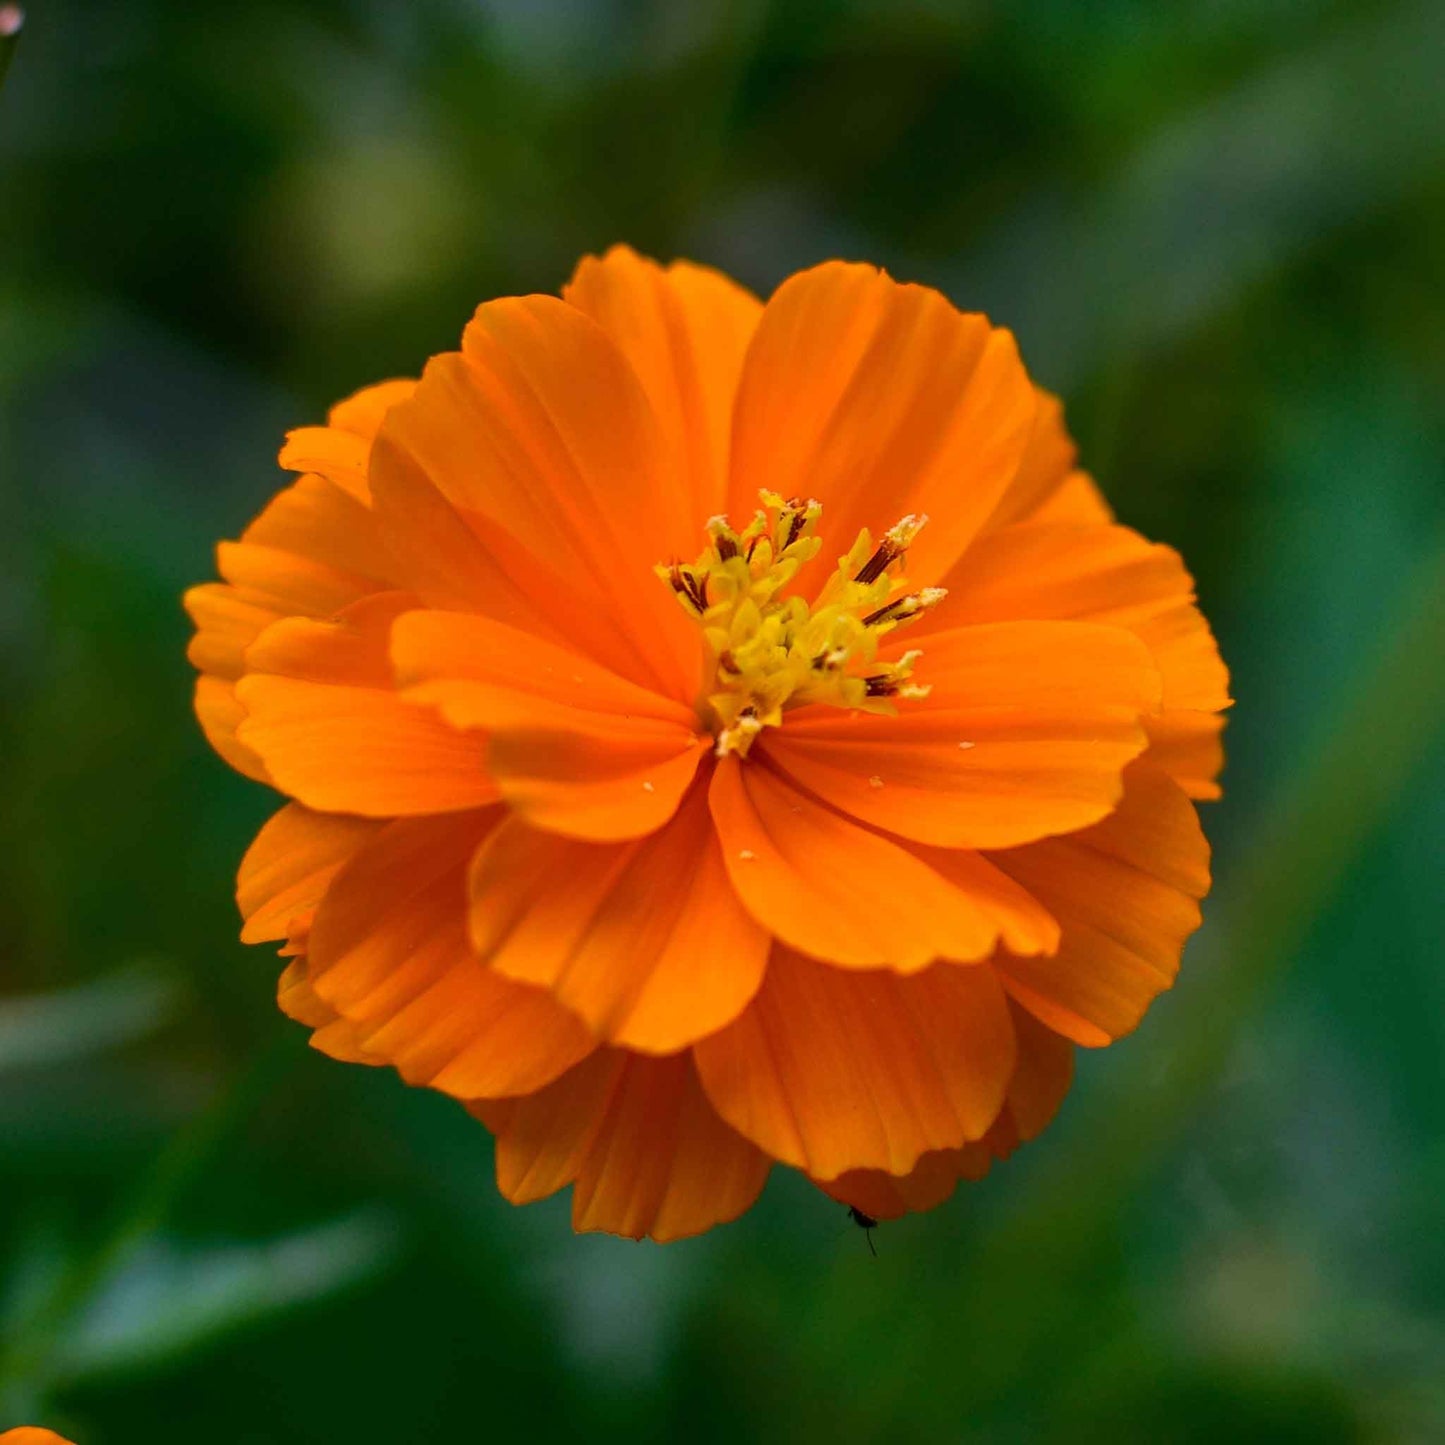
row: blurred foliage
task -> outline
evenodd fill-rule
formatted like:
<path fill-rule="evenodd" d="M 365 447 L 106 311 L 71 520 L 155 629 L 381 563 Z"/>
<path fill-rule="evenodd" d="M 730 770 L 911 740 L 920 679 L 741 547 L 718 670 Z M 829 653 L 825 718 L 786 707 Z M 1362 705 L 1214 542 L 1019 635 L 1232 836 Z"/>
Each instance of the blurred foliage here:
<path fill-rule="evenodd" d="M 86 1444 L 459 1440 L 523 1430 L 529 1439 L 1420 1442 L 1445 1438 L 1445 974 L 1439 963 L 1445 712 L 1445 326 L 1445 10 L 1430 2 L 1227 0 L 1169 6 L 771 0 L 263 0 L 243 7 L 169 0 L 37 0 L 0 101 L 0 1312 L 0 1425 L 40 1416 Z M 268 800 L 209 756 L 191 720 L 179 589 L 211 574 L 211 543 L 237 533 L 280 480 L 269 463 L 283 432 L 367 380 L 414 371 L 486 296 L 557 287 L 580 254 L 616 241 L 717 263 L 765 292 L 792 269 L 835 254 L 875 260 L 1014 327 L 1036 375 L 1065 394 L 1086 457 L 1127 521 L 1185 549 L 1236 676 L 1227 801 L 1208 812 L 1220 884 L 1179 983 L 1133 1040 L 1081 1060 L 1079 1085 L 1050 1136 L 938 1212 L 881 1229 L 875 1261 L 840 1209 L 781 1174 L 741 1223 L 668 1249 L 569 1235 L 565 1199 L 517 1212 L 494 1195 L 486 1136 L 447 1100 L 317 1058 L 272 1006 L 273 960 L 235 944 L 231 873 Z"/>

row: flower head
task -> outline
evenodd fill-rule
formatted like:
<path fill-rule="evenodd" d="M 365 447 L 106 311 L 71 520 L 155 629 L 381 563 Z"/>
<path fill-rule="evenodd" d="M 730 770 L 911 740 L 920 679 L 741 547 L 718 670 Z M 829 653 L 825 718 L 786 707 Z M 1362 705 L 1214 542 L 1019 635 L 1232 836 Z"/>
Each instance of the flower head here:
<path fill-rule="evenodd" d="M 1030 383 L 1009 333 L 867 266 L 830 263 L 790 278 L 765 305 L 717 273 L 682 263 L 663 269 L 622 248 L 583 263 L 564 293 L 483 304 L 456 352 L 431 359 L 420 379 L 371 387 L 287 438 L 281 462 L 301 474 L 218 559 L 224 581 L 191 590 L 199 720 L 224 758 L 292 799 L 262 830 L 240 868 L 243 939 L 283 941 L 281 1005 L 333 1057 L 382 1065 L 459 1098 L 495 1133 L 499 1187 L 519 1203 L 573 1184 L 576 1227 L 667 1239 L 702 1231 L 747 1209 L 778 1161 L 874 1220 L 932 1206 L 1048 1123 L 1068 1086 L 1074 1045 L 1100 1046 L 1130 1030 L 1173 976 L 1210 876 L 1193 800 L 1215 796 L 1227 678 L 1179 557 L 1120 526 L 1074 458 L 1057 402 Z"/>

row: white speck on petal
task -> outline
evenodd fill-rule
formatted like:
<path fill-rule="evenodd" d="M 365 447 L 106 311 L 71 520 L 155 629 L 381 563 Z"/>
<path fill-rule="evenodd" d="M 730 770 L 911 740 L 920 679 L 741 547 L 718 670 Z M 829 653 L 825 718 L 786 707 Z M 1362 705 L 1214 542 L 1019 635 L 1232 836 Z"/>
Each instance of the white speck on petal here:
<path fill-rule="evenodd" d="M 751 861 L 755 860 L 757 856 L 753 850 L 749 849 L 741 849 L 737 856 L 742 861 Z"/>
<path fill-rule="evenodd" d="M 975 743 L 971 741 L 960 741 L 957 746 L 962 750 L 968 750 L 975 747 Z"/>
<path fill-rule="evenodd" d="M 884 781 L 881 776 L 876 775 L 872 775 L 868 780 L 870 788 L 879 789 L 884 786 Z"/>
<path fill-rule="evenodd" d="M 642 784 L 642 788 L 644 792 L 652 793 L 655 791 L 654 784 L 650 781 L 644 781 Z"/>

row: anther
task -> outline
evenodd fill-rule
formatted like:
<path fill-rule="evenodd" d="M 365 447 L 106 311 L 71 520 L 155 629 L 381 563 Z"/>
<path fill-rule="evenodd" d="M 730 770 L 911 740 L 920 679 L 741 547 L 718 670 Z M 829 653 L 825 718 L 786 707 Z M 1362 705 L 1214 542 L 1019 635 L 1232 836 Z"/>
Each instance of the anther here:
<path fill-rule="evenodd" d="M 706 601 L 703 581 L 679 563 L 673 562 L 667 570 L 666 579 L 675 592 L 700 615 L 706 611 Z"/>
<path fill-rule="evenodd" d="M 712 541 L 715 550 L 722 561 L 727 561 L 739 555 L 739 538 L 730 526 L 726 517 L 719 514 L 708 519 L 706 529 Z"/>
<path fill-rule="evenodd" d="M 802 533 L 807 522 L 807 511 L 810 505 L 799 498 L 790 498 L 786 505 L 789 513 L 787 529 L 782 551 L 793 544 Z"/>
<path fill-rule="evenodd" d="M 935 587 L 923 588 L 919 593 L 911 594 L 900 597 L 862 618 L 863 626 L 875 626 L 885 622 L 901 623 L 907 621 L 941 602 L 947 594 L 947 589 Z"/>
<path fill-rule="evenodd" d="M 904 554 L 928 520 L 926 514 L 909 514 L 900 520 L 885 536 L 869 559 L 855 575 L 853 581 L 867 584 L 877 580 L 889 566 Z"/>

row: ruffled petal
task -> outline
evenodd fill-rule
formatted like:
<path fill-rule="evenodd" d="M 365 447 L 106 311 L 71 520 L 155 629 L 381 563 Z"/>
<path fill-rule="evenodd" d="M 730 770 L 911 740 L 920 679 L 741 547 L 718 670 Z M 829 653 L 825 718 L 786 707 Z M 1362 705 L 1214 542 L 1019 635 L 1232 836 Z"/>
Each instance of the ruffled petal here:
<path fill-rule="evenodd" d="M 1212 800 L 1222 796 L 1218 779 L 1225 762 L 1222 737 L 1227 718 L 1217 714 L 1174 710 L 1147 721 L 1150 746 L 1146 756 L 1151 763 L 1168 773 L 1191 799 Z"/>
<path fill-rule="evenodd" d="M 305 475 L 277 495 L 242 534 L 242 543 L 289 554 L 358 578 L 373 579 L 376 586 L 391 585 L 395 564 L 373 510 L 320 475 Z"/>
<path fill-rule="evenodd" d="M 903 1175 L 929 1150 L 954 1147 L 981 1136 L 999 1113 L 1015 1059 L 1014 1031 L 1002 988 L 992 968 L 940 965 L 906 978 L 889 971 L 862 972 L 833 968 L 777 947 L 758 996 L 736 1022 L 698 1044 L 694 1051 L 706 1094 L 726 1121 L 776 1159 L 804 1170 L 817 1179 L 832 1179 L 849 1169 L 874 1168 Z"/>
<path fill-rule="evenodd" d="M 199 670 L 219 680 L 234 682 L 243 674 L 245 650 L 265 628 L 287 615 L 267 599 L 260 599 L 226 583 L 209 583 L 192 587 L 184 594 L 183 602 L 196 628 L 187 649 L 188 660 Z"/>
<path fill-rule="evenodd" d="M 640 841 L 608 845 L 577 842 L 534 830 L 515 817 L 501 825 L 477 854 L 471 873 L 471 940 L 478 955 L 507 977 L 548 988 L 600 1038 L 647 1053 L 671 1053 L 733 1020 L 757 991 L 767 962 L 770 937 L 742 908 L 728 882 L 706 804 L 706 789 L 698 786 L 665 828 Z"/>
<path fill-rule="evenodd" d="M 1018 1040 L 1018 1061 L 1008 1089 L 1004 1111 L 1021 1141 L 1029 1141 L 1039 1136 L 1056 1115 L 1072 1083 L 1074 1066 L 1074 1049 L 1071 1042 L 1047 1027 L 1011 1000 L 1010 1007 Z"/>
<path fill-rule="evenodd" d="M 1084 471 L 1076 470 L 1067 475 L 1059 485 L 1050 492 L 1042 503 L 1022 520 L 1034 523 L 1084 524 L 1107 524 L 1114 521 L 1114 513 L 1091 476 Z"/>
<path fill-rule="evenodd" d="M 962 564 L 944 579 L 949 592 L 947 607 L 923 616 L 909 634 L 910 645 L 920 646 L 942 610 L 950 627 L 1002 621 L 1079 620 L 1127 628 L 1143 641 L 1154 656 L 1162 678 L 1161 708 L 1215 711 L 1229 705 L 1228 676 L 1207 623 L 1194 603 L 1194 583 L 1177 552 L 1123 527 L 1040 524 L 1005 528 L 980 539 Z"/>
<path fill-rule="evenodd" d="M 297 428 L 289 432 L 279 456 L 280 465 L 292 471 L 318 473 L 362 503 L 369 503 L 368 460 L 373 441 L 389 408 L 410 397 L 418 383 L 413 379 L 399 379 L 371 385 L 330 409 L 327 425 Z"/>
<path fill-rule="evenodd" d="M 1029 895 L 976 854 L 921 855 L 867 829 L 800 790 L 758 758 L 745 763 L 731 757 L 718 763 L 708 796 L 729 878 L 750 914 L 786 944 L 817 959 L 857 968 L 887 967 L 914 974 L 939 958 L 967 961 L 985 958 L 1003 935 L 1021 952 L 1035 952 L 1055 946 L 1058 927 Z"/>
<path fill-rule="evenodd" d="M 404 699 L 393 687 L 388 641 L 394 621 L 412 602 L 405 594 L 387 593 L 363 600 L 328 623 L 290 617 L 269 627 L 246 653 L 250 674 L 237 685 L 237 695 L 248 716 L 238 727 L 238 739 L 258 754 L 277 786 L 310 808 L 385 817 L 473 808 L 497 800 L 498 791 L 487 771 L 484 738 L 448 725 L 433 708 Z"/>
<path fill-rule="evenodd" d="M 896 717 L 854 713 L 815 705 L 788 715 L 783 727 L 764 733 L 759 745 L 780 767 L 837 809 L 903 837 L 950 848 L 1004 848 L 1083 827 L 1105 815 L 1119 801 L 1122 769 L 1148 744 L 1140 719 L 1158 706 L 1159 677 L 1147 648 L 1124 629 L 1073 622 L 1016 622 L 960 628 L 929 635 L 916 676 L 933 687 L 927 698 L 901 700 Z"/>
<path fill-rule="evenodd" d="M 393 1064 L 410 1084 L 426 1084 L 463 1099 L 510 1095 L 542 1088 L 590 1053 L 594 1045 L 586 1029 L 544 990 L 517 984 L 488 968 L 471 952 L 466 935 L 466 871 L 472 855 L 503 814 L 499 809 L 387 824 L 337 874 L 317 911 L 308 942 L 309 983 L 317 996 L 351 1024 L 358 1049 Z"/>
<path fill-rule="evenodd" d="M 767 303 L 743 367 L 734 422 L 729 511 L 737 519 L 751 516 L 760 488 L 821 501 L 830 557 L 846 549 L 863 526 L 877 536 L 909 512 L 932 518 L 909 551 L 909 577 L 918 584 L 931 582 L 952 564 L 994 510 L 1023 458 L 1037 403 L 1011 334 L 978 315 L 959 313 L 938 291 L 900 283 L 869 266 L 831 262 L 789 278 Z"/>
<path fill-rule="evenodd" d="M 249 943 L 286 938 L 292 920 L 316 908 L 337 871 L 377 830 L 379 822 L 351 816 L 318 813 L 292 802 L 281 809 L 262 827 L 243 859 L 238 872 L 237 900 L 244 922 L 240 940 Z"/>
<path fill-rule="evenodd" d="M 321 1028 L 337 1020 L 339 1016 L 332 1007 L 317 996 L 310 984 L 308 960 L 303 953 L 291 958 L 278 981 L 277 1001 L 282 1012 L 295 1021 L 313 1029 Z"/>
<path fill-rule="evenodd" d="M 193 698 L 194 711 L 206 739 L 224 760 L 242 774 L 262 783 L 271 783 L 270 775 L 256 753 L 237 738 L 236 730 L 245 717 L 245 710 L 236 697 L 234 684 L 217 677 L 203 674 L 197 678 Z"/>
<path fill-rule="evenodd" d="M 406 483 L 407 463 L 425 477 L 466 524 L 486 523 L 480 546 L 505 573 L 510 553 L 534 559 L 565 582 L 584 606 L 569 611 L 576 620 L 599 610 L 628 637 L 651 675 L 646 679 L 676 699 L 691 702 L 700 682 L 702 638 L 652 571 L 655 564 L 696 548 L 702 519 L 688 516 L 686 495 L 670 475 L 661 432 L 634 371 L 602 328 L 579 310 L 556 298 L 535 296 L 492 302 L 480 307 L 463 338 L 463 350 L 431 361 L 413 398 L 389 412 L 378 446 L 374 484 L 383 512 L 394 481 L 416 488 L 415 474 Z M 532 604 L 543 609 L 547 600 L 531 595 Z M 489 605 L 480 595 L 472 606 Z"/>
<path fill-rule="evenodd" d="M 366 386 L 331 407 L 328 412 L 328 424 L 330 428 L 368 439 L 374 439 L 391 408 L 412 395 L 417 385 L 416 378 L 396 378 Z"/>
<path fill-rule="evenodd" d="M 763 309 L 760 300 L 719 272 L 683 262 L 664 268 L 621 245 L 601 256 L 583 259 L 562 297 L 597 322 L 614 341 L 640 380 L 661 430 L 675 485 L 687 496 L 687 511 L 696 526 L 726 507 L 729 446 L 734 398 L 746 351 Z"/>
<path fill-rule="evenodd" d="M 225 582 L 198 585 L 186 591 L 183 601 L 197 629 L 188 647 L 188 659 L 202 672 L 231 682 L 239 679 L 247 671 L 246 651 L 261 633 L 276 622 L 290 617 L 327 618 L 377 590 L 377 583 L 277 549 L 249 543 L 222 543 L 218 548 L 218 563 Z"/>
<path fill-rule="evenodd" d="M 982 1139 L 954 1149 L 930 1151 L 920 1156 L 913 1168 L 901 1176 L 874 1169 L 851 1170 L 830 1181 L 813 1180 L 817 1187 L 830 1197 L 878 1221 L 894 1220 L 909 1213 L 926 1212 L 949 1200 L 961 1179 L 980 1179 L 987 1173 L 993 1158 Z"/>
<path fill-rule="evenodd" d="M 1171 985 L 1184 943 L 1200 922 L 1198 902 L 1209 889 L 1209 847 L 1190 801 L 1168 775 L 1145 760 L 1126 771 L 1124 795 L 1117 810 L 1105 820 L 1072 836 L 1047 840 L 991 856 L 994 862 L 1042 902 L 1063 926 L 1058 953 L 1048 958 L 1023 959 L 1001 954 L 995 963 L 1009 992 L 1051 1029 L 1083 1045 L 1102 1046 L 1134 1029 L 1153 998 Z"/>
<path fill-rule="evenodd" d="M 478 615 L 420 611 L 399 619 L 391 643 L 396 675 L 407 700 L 433 705 L 457 729 L 485 729 L 490 737 L 489 767 L 503 798 L 533 825 L 577 837 L 602 841 L 636 837 L 659 828 L 672 815 L 703 754 L 694 714 L 688 708 L 615 675 L 578 653 Z"/>
<path fill-rule="evenodd" d="M 474 1110 L 495 1132 L 499 1191 L 514 1203 L 529 1203 L 573 1182 L 573 1225 L 579 1232 L 596 1231 L 663 1242 L 698 1234 L 744 1213 L 759 1196 L 772 1161 L 719 1119 L 699 1085 L 696 1070 L 688 1053 L 653 1059 L 614 1050 L 603 1050 L 539 1093 Z"/>
<path fill-rule="evenodd" d="M 1000 1116 L 980 1140 L 956 1149 L 926 1152 L 910 1172 L 899 1177 L 880 1170 L 853 1170 L 831 1181 L 814 1181 L 827 1194 L 877 1220 L 894 1219 L 908 1213 L 930 1210 L 950 1198 L 960 1179 L 982 1179 L 995 1159 L 1006 1157 L 1019 1143 L 1036 1137 L 1051 1122 L 1070 1086 L 1073 1072 L 1073 1046 L 1011 1001 L 1010 1011 L 1017 1037 L 1017 1060 Z"/>
<path fill-rule="evenodd" d="M 1088 523 L 1107 523 L 1113 520 L 1112 512 L 1089 476 L 1075 467 L 1077 448 L 1065 425 L 1063 406 L 1059 398 L 1041 388 L 1036 390 L 1037 404 L 1026 450 L 1016 473 L 989 522 L 990 529 L 1008 526 L 1025 520 Z"/>
<path fill-rule="evenodd" d="M 183 599 L 196 627 L 187 655 L 203 675 L 197 686 L 196 711 L 206 736 L 223 758 L 248 776 L 267 782 L 272 780 L 253 750 L 237 740 L 236 730 L 245 713 L 231 685 L 245 673 L 245 651 L 267 627 L 288 616 L 326 617 L 383 586 L 391 567 L 369 511 L 322 477 L 305 477 L 276 497 L 246 531 L 241 543 L 221 543 L 217 561 L 225 582 L 192 587 Z"/>
<path fill-rule="evenodd" d="M 322 1053 L 341 1062 L 378 1066 L 386 1064 L 386 1060 L 368 1052 L 361 1046 L 357 1028 L 317 995 L 311 985 L 309 962 L 304 952 L 292 958 L 278 982 L 277 1003 L 282 1013 L 311 1030 L 310 1045 Z"/>
<path fill-rule="evenodd" d="M 1125 527 L 1032 523 L 986 533 L 947 579 L 949 625 L 971 624 L 1011 618 L 1024 620 L 1075 619 L 1128 628 L 1150 648 L 1162 676 L 1161 714 L 1146 721 L 1150 760 L 1171 774 L 1192 798 L 1219 797 L 1216 779 L 1224 761 L 1219 737 L 1224 722 L 1211 714 L 1230 705 L 1228 675 L 1208 625 L 1195 603 L 1192 579 L 1174 549 L 1151 544 Z M 910 640 L 926 649 L 928 631 L 937 625 L 937 613 L 929 613 L 910 630 Z"/>

